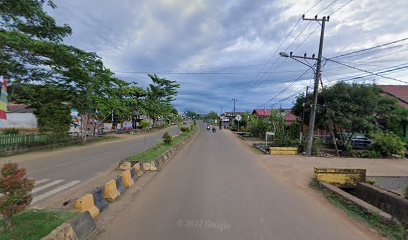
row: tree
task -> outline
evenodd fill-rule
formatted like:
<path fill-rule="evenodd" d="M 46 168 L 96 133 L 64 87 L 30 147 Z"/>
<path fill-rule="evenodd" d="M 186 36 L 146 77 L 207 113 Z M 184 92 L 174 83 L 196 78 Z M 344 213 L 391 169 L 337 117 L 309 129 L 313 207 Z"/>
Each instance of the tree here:
<path fill-rule="evenodd" d="M 144 108 L 146 112 L 147 116 L 153 120 L 153 124 L 154 126 L 156 121 L 160 117 L 165 117 L 169 115 L 174 107 L 170 104 L 174 101 L 174 97 L 177 95 L 180 85 L 175 82 L 177 81 L 168 80 L 164 78 L 161 78 L 154 74 L 148 74 L 153 83 L 149 85 L 147 91 L 147 95 L 145 99 L 145 103 Z"/>
<path fill-rule="evenodd" d="M 70 35 L 72 31 L 68 25 L 58 26 L 55 21 L 43 8 L 46 3 L 52 10 L 57 6 L 50 0 L 4 0 L 0 2 L 0 75 L 10 79 L 20 79 L 43 80 L 53 75 L 53 68 L 60 61 L 69 55 L 68 47 L 61 43 L 63 38 Z"/>
<path fill-rule="evenodd" d="M 143 120 L 140 123 L 140 127 L 141 125 L 142 129 L 144 129 L 144 152 L 146 149 L 146 141 L 147 133 L 147 129 L 150 125 L 150 122 L 147 120 Z"/>
<path fill-rule="evenodd" d="M 212 111 L 208 113 L 205 118 L 208 120 L 215 120 L 219 118 L 218 114 L 216 112 Z"/>
<path fill-rule="evenodd" d="M 381 128 L 386 129 L 395 124 L 395 122 L 402 121 L 405 117 L 400 115 L 398 104 L 395 99 L 381 95 L 379 88 L 374 85 L 360 84 L 355 83 L 351 84 L 340 82 L 332 86 L 324 88 L 319 94 L 316 117 L 316 127 L 325 129 L 330 133 L 335 148 L 337 148 L 336 137 L 339 133 L 351 133 L 340 135 L 347 138 L 343 139 L 346 145 L 351 143 L 351 138 L 353 133 L 366 133 L 377 128 Z M 304 106 L 310 106 L 312 95 L 306 96 L 300 95 L 296 100 L 293 110 L 296 115 L 301 115 L 305 111 L 305 123 L 308 124 L 309 116 L 310 112 L 308 108 L 304 109 Z"/>
<path fill-rule="evenodd" d="M 7 225 L 8 228 L 12 225 L 10 217 L 28 207 L 32 199 L 31 195 L 31 191 L 34 186 L 34 180 L 30 180 L 25 177 L 27 171 L 23 168 L 18 168 L 18 165 L 15 163 L 7 163 L 3 165 L 1 170 L 0 183 L 0 213 L 2 214 Z"/>

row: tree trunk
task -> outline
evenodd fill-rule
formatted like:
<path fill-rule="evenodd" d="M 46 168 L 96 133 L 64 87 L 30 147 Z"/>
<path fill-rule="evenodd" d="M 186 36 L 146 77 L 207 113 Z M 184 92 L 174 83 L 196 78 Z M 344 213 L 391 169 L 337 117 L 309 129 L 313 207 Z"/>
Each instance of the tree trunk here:
<path fill-rule="evenodd" d="M 147 151 L 146 150 L 146 142 L 147 132 L 147 128 L 145 128 L 145 132 L 144 141 L 144 148 L 143 152 Z"/>
<path fill-rule="evenodd" d="M 336 139 L 334 131 L 334 125 L 332 121 L 330 123 L 330 132 L 332 139 L 335 149 L 336 155 L 337 156 L 339 157 L 340 156 L 339 153 Z"/>

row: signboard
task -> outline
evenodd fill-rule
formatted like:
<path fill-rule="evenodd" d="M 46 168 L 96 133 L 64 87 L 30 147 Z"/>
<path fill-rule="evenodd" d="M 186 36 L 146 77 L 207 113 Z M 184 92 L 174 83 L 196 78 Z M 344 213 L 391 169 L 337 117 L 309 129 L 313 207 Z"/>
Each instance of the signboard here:
<path fill-rule="evenodd" d="M 266 135 L 270 135 L 273 136 L 274 134 L 274 132 L 266 132 Z"/>
<path fill-rule="evenodd" d="M 238 122 L 242 120 L 242 119 L 241 115 L 238 114 L 235 118 Z"/>

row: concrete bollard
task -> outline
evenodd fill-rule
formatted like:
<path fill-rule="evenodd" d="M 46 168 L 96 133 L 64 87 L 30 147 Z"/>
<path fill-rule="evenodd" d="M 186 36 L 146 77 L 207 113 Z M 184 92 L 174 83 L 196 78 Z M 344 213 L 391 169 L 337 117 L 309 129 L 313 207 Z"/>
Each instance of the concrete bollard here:
<path fill-rule="evenodd" d="M 133 166 L 137 172 L 137 170 L 141 170 L 141 165 L 139 161 L 137 161 Z"/>
<path fill-rule="evenodd" d="M 115 179 L 116 183 L 116 187 L 119 192 L 122 193 L 126 191 L 126 187 L 125 189 L 123 186 L 122 176 L 117 176 Z"/>
<path fill-rule="evenodd" d="M 125 162 L 121 162 L 119 165 L 119 169 L 122 170 L 129 170 L 131 167 L 131 163 L 126 161 Z"/>
<path fill-rule="evenodd" d="M 131 176 L 130 170 L 125 170 L 127 171 L 122 172 L 121 177 L 122 175 L 122 182 L 124 187 L 128 188 L 132 186 L 133 186 L 134 182 Z"/>
<path fill-rule="evenodd" d="M 95 191 L 91 194 L 93 194 L 94 203 L 95 205 L 99 210 L 101 212 L 106 208 L 108 207 L 108 203 L 104 198 L 104 193 L 102 188 L 101 187 L 97 187 Z"/>
<path fill-rule="evenodd" d="M 85 195 L 76 201 L 75 205 L 75 209 L 82 211 L 87 211 L 90 213 L 92 218 L 95 219 L 99 214 L 99 210 L 94 204 L 93 194 L 87 194 Z"/>
<path fill-rule="evenodd" d="M 130 171 L 131 175 L 132 178 L 134 182 L 136 182 L 138 178 L 137 173 L 136 175 L 136 171 L 134 167 L 132 167 Z"/>
<path fill-rule="evenodd" d="M 150 166 L 151 164 L 147 162 L 143 162 L 142 167 L 143 165 L 143 170 L 147 171 L 150 170 Z"/>
<path fill-rule="evenodd" d="M 111 180 L 105 184 L 104 189 L 104 198 L 109 201 L 111 202 L 117 199 L 120 195 L 119 191 L 118 191 L 116 186 L 116 182 L 115 180 Z"/>
<path fill-rule="evenodd" d="M 157 171 L 158 169 L 157 170 L 157 166 L 155 162 L 156 161 L 151 161 L 150 164 L 150 169 L 149 170 L 153 171 Z"/>

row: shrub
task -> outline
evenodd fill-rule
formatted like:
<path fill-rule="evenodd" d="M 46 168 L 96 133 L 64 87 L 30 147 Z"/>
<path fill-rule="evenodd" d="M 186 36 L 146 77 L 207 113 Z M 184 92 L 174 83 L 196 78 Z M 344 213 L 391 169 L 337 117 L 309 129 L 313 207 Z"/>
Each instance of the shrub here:
<path fill-rule="evenodd" d="M 167 132 L 165 132 L 162 137 L 164 144 L 167 144 L 168 145 L 172 143 L 172 136 Z"/>
<path fill-rule="evenodd" d="M 181 129 L 180 130 L 184 133 L 185 132 L 189 132 L 190 131 L 190 127 L 184 126 L 179 128 Z"/>
<path fill-rule="evenodd" d="M 374 178 L 368 178 L 367 177 L 366 182 L 372 185 L 374 185 L 375 184 L 377 180 Z"/>
<path fill-rule="evenodd" d="M 1 170 L 0 183 L 0 212 L 3 216 L 6 223 L 9 228 L 11 224 L 10 217 L 28 207 L 32 199 L 31 195 L 31 191 L 34 186 L 34 181 L 26 178 L 26 170 L 23 168 L 18 168 L 18 165 L 15 163 L 7 163 L 3 165 Z"/>
<path fill-rule="evenodd" d="M 8 128 L 10 129 L 5 129 L 4 132 L 5 135 L 18 135 L 20 132 L 20 130 L 15 128 Z"/>
<path fill-rule="evenodd" d="M 389 133 L 381 131 L 377 131 L 375 132 L 370 132 L 369 136 L 373 139 L 374 142 L 372 143 L 371 148 L 373 150 L 385 157 L 389 157 L 395 154 L 399 155 L 403 155 L 405 151 L 405 142 L 398 136 L 392 133 Z"/>
<path fill-rule="evenodd" d="M 246 130 L 244 126 L 241 126 L 240 129 L 241 132 L 247 131 Z"/>

